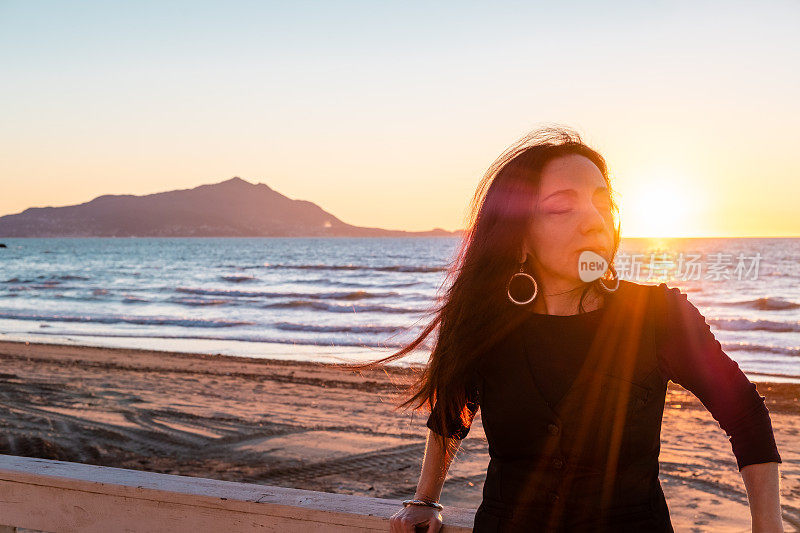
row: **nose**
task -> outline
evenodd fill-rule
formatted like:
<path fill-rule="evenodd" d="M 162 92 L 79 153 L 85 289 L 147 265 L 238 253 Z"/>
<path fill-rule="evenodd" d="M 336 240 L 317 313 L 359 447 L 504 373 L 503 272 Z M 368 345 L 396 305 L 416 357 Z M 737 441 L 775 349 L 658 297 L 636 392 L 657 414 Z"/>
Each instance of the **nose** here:
<path fill-rule="evenodd" d="M 588 234 L 592 232 L 598 232 L 603 233 L 608 230 L 606 218 L 603 213 L 593 205 L 592 205 L 583 210 L 584 214 L 581 221 L 581 232 L 584 234 Z"/>

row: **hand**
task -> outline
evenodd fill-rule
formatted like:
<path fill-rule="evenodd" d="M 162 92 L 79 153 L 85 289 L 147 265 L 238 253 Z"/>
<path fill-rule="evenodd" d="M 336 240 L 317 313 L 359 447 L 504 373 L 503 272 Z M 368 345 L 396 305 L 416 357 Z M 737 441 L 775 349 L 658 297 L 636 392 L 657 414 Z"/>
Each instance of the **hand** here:
<path fill-rule="evenodd" d="M 416 533 L 418 527 L 423 527 L 424 533 L 437 533 L 442 526 L 442 518 L 439 510 L 434 508 L 415 505 L 410 505 L 400 510 L 391 517 L 390 522 L 390 533 Z"/>

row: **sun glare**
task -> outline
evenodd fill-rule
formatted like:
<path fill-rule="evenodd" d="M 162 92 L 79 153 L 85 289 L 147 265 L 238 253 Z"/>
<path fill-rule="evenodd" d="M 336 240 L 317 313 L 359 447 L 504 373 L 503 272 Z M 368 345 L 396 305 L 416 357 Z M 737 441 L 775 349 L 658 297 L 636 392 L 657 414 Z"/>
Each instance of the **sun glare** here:
<path fill-rule="evenodd" d="M 691 185 L 688 179 L 670 172 L 663 171 L 652 175 L 636 184 L 631 190 L 620 193 L 620 217 L 623 233 L 630 236 L 655 238 L 692 236 L 697 232 L 699 221 L 700 192 L 697 186 Z"/>

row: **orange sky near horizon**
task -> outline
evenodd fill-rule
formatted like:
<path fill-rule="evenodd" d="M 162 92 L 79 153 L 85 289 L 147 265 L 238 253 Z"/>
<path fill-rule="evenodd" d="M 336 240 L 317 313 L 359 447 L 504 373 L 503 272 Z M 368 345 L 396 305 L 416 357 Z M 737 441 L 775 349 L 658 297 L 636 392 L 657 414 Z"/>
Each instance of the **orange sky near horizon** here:
<path fill-rule="evenodd" d="M 347 223 L 362 226 L 421 231 L 440 227 L 451 231 L 463 227 L 465 211 L 482 171 L 505 146 L 500 139 L 463 150 L 469 157 L 457 157 L 455 153 L 438 154 L 409 148 L 409 158 L 392 165 L 371 158 L 347 165 L 344 149 L 336 155 L 331 148 L 321 160 L 338 162 L 323 170 L 319 168 L 320 161 L 304 161 L 295 168 L 285 166 L 269 172 L 260 168 L 257 156 L 251 163 L 252 173 L 238 172 L 207 176 L 202 162 L 164 161 L 165 171 L 158 172 L 158 162 L 140 160 L 131 165 L 119 166 L 110 159 L 80 161 L 66 153 L 57 158 L 63 169 L 58 179 L 49 178 L 51 163 L 32 157 L 7 174 L 27 175 L 24 179 L 3 181 L 3 194 L 0 198 L 0 215 L 16 213 L 30 207 L 71 205 L 88 201 L 102 194 L 147 194 L 223 181 L 237 175 L 253 183 L 263 182 L 287 197 L 312 201 Z M 793 200 L 800 192 L 798 184 L 782 174 L 781 161 L 775 161 L 772 169 L 763 165 L 761 170 L 773 173 L 766 179 L 748 179 L 746 169 L 735 169 L 686 156 L 682 166 L 676 158 L 659 160 L 656 152 L 649 158 L 625 159 L 608 142 L 606 148 L 598 147 L 609 163 L 613 187 L 621 210 L 622 236 L 627 237 L 701 237 L 800 236 L 800 218 L 796 213 Z M 311 176 L 325 175 L 327 179 L 303 179 L 300 170 Z M 739 179 L 729 181 L 727 172 L 738 172 Z M 278 160 L 292 160 L 292 155 L 285 155 Z M 207 166 L 226 166 L 208 161 Z M 651 149 L 662 149 L 655 142 Z M 350 146 L 350 153 L 359 148 Z"/>
<path fill-rule="evenodd" d="M 139 162 L 138 166 L 120 168 L 111 161 L 71 162 L 68 153 L 58 159 L 64 170 L 57 179 L 37 177 L 49 174 L 48 162 L 28 163 L 9 172 L 8 164 L 4 169 L 10 175 L 28 175 L 22 180 L 3 180 L 3 194 L 0 198 L 0 215 L 17 213 L 28 207 L 71 205 L 88 201 L 102 194 L 147 194 L 223 181 L 237 175 L 253 183 L 264 183 L 288 197 L 312 201 L 346 222 L 354 225 L 420 231 L 441 227 L 451 231 L 463 227 L 465 211 L 478 180 L 488 163 L 475 156 L 470 157 L 471 166 L 454 156 L 435 161 L 430 154 L 420 153 L 416 163 L 411 156 L 402 164 L 381 169 L 379 162 L 364 162 L 327 169 L 325 180 L 304 179 L 289 167 L 276 171 L 269 178 L 240 172 L 205 177 L 203 169 L 171 161 L 163 172 L 158 172 L 153 162 Z M 612 182 L 621 211 L 622 235 L 627 237 L 800 236 L 800 220 L 790 199 L 798 196 L 798 186 L 787 178 L 784 185 L 778 168 L 771 188 L 768 180 L 745 179 L 728 182 L 724 173 L 708 175 L 701 165 L 677 165 L 675 161 L 630 162 L 630 167 L 620 171 L 614 168 L 614 158 L 606 153 L 612 175 Z M 493 156 L 486 147 L 475 146 L 471 154 L 480 151 L 491 160 Z M 324 171 L 308 169 L 309 174 L 317 176 Z M 382 176 L 382 180 L 372 180 L 366 176 Z M 427 173 L 437 178 L 423 179 Z M 772 200 L 770 190 L 776 192 Z"/>

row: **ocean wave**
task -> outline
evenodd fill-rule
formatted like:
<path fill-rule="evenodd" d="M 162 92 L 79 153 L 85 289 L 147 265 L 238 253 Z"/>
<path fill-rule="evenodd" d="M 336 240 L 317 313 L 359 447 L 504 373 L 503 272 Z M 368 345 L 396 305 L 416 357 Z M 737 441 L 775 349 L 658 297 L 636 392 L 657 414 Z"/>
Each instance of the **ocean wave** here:
<path fill-rule="evenodd" d="M 39 283 L 35 283 L 28 285 L 28 288 L 35 289 L 63 289 L 66 287 L 61 286 L 61 281 L 55 280 L 44 281 Z"/>
<path fill-rule="evenodd" d="M 104 316 L 95 316 L 45 315 L 6 313 L 0 311 L 0 318 L 18 320 L 52 322 L 67 322 L 109 324 L 125 324 L 167 326 L 177 326 L 207 328 L 220 328 L 255 324 L 252 322 L 245 321 L 186 319 L 163 317 Z"/>
<path fill-rule="evenodd" d="M 692 292 L 703 292 L 703 288 L 695 286 L 696 287 L 686 286 L 685 286 L 680 288 L 680 290 L 687 293 Z"/>
<path fill-rule="evenodd" d="M 295 279 L 291 280 L 291 283 L 305 284 L 318 284 L 329 285 L 353 288 L 370 287 L 375 287 L 375 283 L 360 283 L 352 281 L 340 280 L 332 280 L 328 278 L 320 277 L 318 278 L 309 278 Z M 423 282 L 417 281 L 406 281 L 402 282 L 381 282 L 379 287 L 386 288 L 404 288 L 419 285 Z"/>
<path fill-rule="evenodd" d="M 416 273 L 429 273 L 446 271 L 448 267 L 442 266 L 417 266 L 401 265 L 379 266 L 355 265 L 336 265 L 314 264 L 302 264 L 298 265 L 284 264 L 265 264 L 263 268 L 272 269 L 290 269 L 313 270 L 344 270 L 393 272 Z"/>
<path fill-rule="evenodd" d="M 748 307 L 749 308 L 759 310 L 788 310 L 800 308 L 800 303 L 788 300 L 778 297 L 764 297 L 753 300 L 749 300 L 729 302 L 716 302 L 715 305 L 734 306 Z"/>
<path fill-rule="evenodd" d="M 389 333 L 394 333 L 405 328 L 393 326 L 355 326 L 333 325 L 328 326 L 282 322 L 278 322 L 273 325 L 278 329 L 288 331 L 298 331 L 318 333 L 364 333 L 368 334 Z"/>
<path fill-rule="evenodd" d="M 730 351 L 744 351 L 776 354 L 790 356 L 800 356 L 800 347 L 789 347 L 770 345 L 763 345 L 744 342 L 734 342 L 732 343 L 722 343 L 723 350 Z"/>
<path fill-rule="evenodd" d="M 358 306 L 352 305 L 343 305 L 331 304 L 318 301 L 302 300 L 292 300 L 287 302 L 278 302 L 271 304 L 264 305 L 263 308 L 280 309 L 309 309 L 321 311 L 349 313 L 360 312 L 365 313 L 369 312 L 380 313 L 405 314 L 415 314 L 425 312 L 421 309 L 405 308 L 401 308 L 377 305 L 362 305 Z"/>
<path fill-rule="evenodd" d="M 223 268 L 239 270 L 247 270 L 252 269 L 263 268 L 263 264 L 251 265 L 240 265 L 227 263 L 225 264 L 218 264 L 213 266 L 216 268 Z"/>
<path fill-rule="evenodd" d="M 237 283 L 249 282 L 256 281 L 256 278 L 251 276 L 245 276 L 241 275 L 237 276 L 230 275 L 226 276 L 221 276 L 221 279 L 228 282 Z"/>
<path fill-rule="evenodd" d="M 722 330 L 737 331 L 760 331 L 783 332 L 800 332 L 800 322 L 781 322 L 766 320 L 754 320 L 742 318 L 737 318 L 733 319 L 708 319 L 708 323 L 717 327 Z"/>
<path fill-rule="evenodd" d="M 44 331 L 39 330 L 28 332 L 32 334 L 62 337 L 125 338 L 201 340 L 288 344 L 306 346 L 317 346 L 329 348 L 333 346 L 376 348 L 403 348 L 407 343 L 395 341 L 387 342 L 349 340 L 336 338 L 316 338 L 318 339 L 276 337 L 257 335 L 216 336 L 204 335 L 153 335 L 134 332 L 126 333 L 90 333 L 79 331 Z M 433 349 L 429 343 L 421 343 L 417 349 Z"/>
<path fill-rule="evenodd" d="M 373 298 L 384 298 L 401 295 L 397 292 L 390 292 L 346 291 L 311 293 L 260 291 L 223 290 L 177 287 L 176 292 L 198 295 L 235 297 L 266 298 L 298 298 L 321 299 L 346 300 L 357 300 Z"/>
<path fill-rule="evenodd" d="M 52 276 L 40 275 L 35 278 L 29 278 L 23 279 L 18 277 L 14 277 L 6 280 L 2 283 L 36 283 L 38 279 L 43 283 L 60 283 L 60 281 L 89 280 L 90 278 L 84 276 L 72 275 L 66 275 Z"/>
<path fill-rule="evenodd" d="M 35 289 L 68 289 L 73 287 L 66 287 L 62 286 L 62 282 L 59 280 L 51 280 L 39 281 L 27 279 L 11 278 L 3 283 L 17 283 L 20 285 L 13 285 L 8 287 L 8 290 L 25 291 Z"/>
<path fill-rule="evenodd" d="M 174 303 L 182 305 L 193 306 L 214 306 L 230 304 L 232 300 L 222 299 L 214 299 L 192 298 L 174 298 L 167 300 L 171 303 Z"/>
<path fill-rule="evenodd" d="M 128 304 L 141 303 L 148 303 L 148 300 L 137 296 L 129 295 L 125 295 L 123 298 L 122 302 Z"/>

